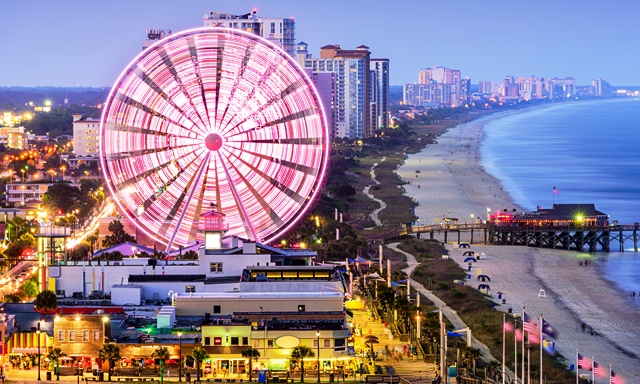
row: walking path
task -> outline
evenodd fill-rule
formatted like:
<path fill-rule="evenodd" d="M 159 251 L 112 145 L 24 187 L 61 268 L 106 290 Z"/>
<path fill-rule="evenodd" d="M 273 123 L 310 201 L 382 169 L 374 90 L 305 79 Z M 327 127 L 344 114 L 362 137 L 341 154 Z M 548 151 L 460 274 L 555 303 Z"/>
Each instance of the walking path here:
<path fill-rule="evenodd" d="M 386 203 L 381 200 L 376 198 L 369 192 L 371 185 L 363 188 L 363 193 L 371 199 L 379 203 L 381 208 L 376 209 L 369 215 L 376 225 L 377 226 L 382 226 L 382 223 L 378 217 L 378 213 L 387 207 Z M 378 165 L 378 163 L 374 163 L 370 168 L 370 172 L 371 178 L 376 185 L 381 184 L 376 178 L 375 169 Z M 382 157 L 380 162 L 384 162 L 386 157 Z"/>
<path fill-rule="evenodd" d="M 443 314 L 456 329 L 466 328 L 467 326 L 454 310 L 446 305 L 443 301 L 422 285 L 416 281 L 410 278 L 411 274 L 415 268 L 420 265 L 412 254 L 406 252 L 398 248 L 399 243 L 391 243 L 386 246 L 396 252 L 403 254 L 407 259 L 408 266 L 402 270 L 407 274 L 407 278 L 411 285 L 411 288 L 417 291 L 428 299 L 434 303 L 434 305 L 442 310 Z M 472 347 L 478 348 L 481 352 L 483 357 L 487 362 L 493 360 L 501 360 L 493 357 L 488 347 L 473 337 L 473 332 L 471 341 Z"/>

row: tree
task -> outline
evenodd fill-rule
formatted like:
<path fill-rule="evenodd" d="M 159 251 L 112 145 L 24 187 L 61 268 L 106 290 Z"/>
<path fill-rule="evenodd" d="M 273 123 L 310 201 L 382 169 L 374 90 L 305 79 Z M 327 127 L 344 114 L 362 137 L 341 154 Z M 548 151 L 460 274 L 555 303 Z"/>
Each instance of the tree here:
<path fill-rule="evenodd" d="M 59 381 L 59 358 L 62 357 L 67 356 L 67 354 L 63 352 L 62 352 L 61 348 L 54 348 L 47 354 L 47 358 L 53 363 L 54 363 L 54 367 L 57 378 Z"/>
<path fill-rule="evenodd" d="M 50 290 L 46 290 L 37 294 L 34 301 L 34 305 L 35 309 L 43 313 L 47 313 L 55 311 L 58 307 L 57 298 L 55 292 Z"/>
<path fill-rule="evenodd" d="M 257 361 L 257 360 L 260 356 L 260 352 L 256 349 L 252 347 L 250 347 L 241 351 L 241 353 L 242 357 L 249 360 L 249 382 L 253 381 L 252 380 L 252 364 L 253 360 Z"/>
<path fill-rule="evenodd" d="M 109 377 L 108 381 L 111 381 L 112 370 L 115 362 L 121 359 L 119 348 L 116 344 L 108 343 L 103 345 L 98 354 L 98 357 L 104 361 L 108 361 L 109 373 Z"/>
<path fill-rule="evenodd" d="M 43 195 L 42 200 L 43 205 L 49 210 L 60 213 L 70 213 L 81 198 L 80 189 L 68 183 L 55 183 L 48 188 L 47 192 Z"/>
<path fill-rule="evenodd" d="M 203 348 L 199 347 L 195 347 L 192 353 L 192 356 L 196 364 L 197 374 L 197 379 L 198 383 L 200 381 L 201 373 L 201 366 L 202 362 L 209 358 L 209 356 L 205 350 Z"/>
<path fill-rule="evenodd" d="M 291 359 L 295 360 L 300 366 L 301 370 L 301 382 L 304 382 L 304 358 L 311 358 L 315 357 L 315 353 L 309 346 L 299 345 L 293 349 L 291 355 Z"/>
<path fill-rule="evenodd" d="M 23 283 L 19 290 L 26 296 L 24 297 L 31 298 L 35 297 L 37 296 L 39 292 L 39 288 L 37 283 L 33 280 L 29 280 Z"/>
<path fill-rule="evenodd" d="M 123 224 L 118 220 L 114 220 L 109 224 L 108 229 L 112 234 L 106 236 L 101 245 L 106 248 L 117 245 L 127 242 L 136 243 L 136 239 L 131 235 L 125 232 Z"/>
<path fill-rule="evenodd" d="M 159 359 L 160 363 L 160 374 L 161 382 L 163 382 L 164 372 L 164 361 L 168 359 L 169 359 L 169 352 L 167 348 L 165 347 L 159 347 L 152 353 L 151 357 L 155 359 Z"/>
<path fill-rule="evenodd" d="M 182 255 L 182 259 L 187 260 L 197 260 L 199 257 L 198 253 L 192 250 L 189 250 Z"/>

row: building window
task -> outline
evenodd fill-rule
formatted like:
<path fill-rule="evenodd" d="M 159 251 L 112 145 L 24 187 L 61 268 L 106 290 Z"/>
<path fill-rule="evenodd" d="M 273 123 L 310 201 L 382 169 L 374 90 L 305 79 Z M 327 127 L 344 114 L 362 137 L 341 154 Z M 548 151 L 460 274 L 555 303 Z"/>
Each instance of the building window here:
<path fill-rule="evenodd" d="M 305 305 L 298 305 L 298 312 L 305 312 Z"/>
<path fill-rule="evenodd" d="M 233 345 L 239 345 L 239 337 L 231 337 L 230 340 L 230 344 Z"/>
<path fill-rule="evenodd" d="M 214 314 L 218 314 L 221 313 L 221 306 L 219 305 L 214 305 L 213 308 L 213 312 Z"/>
<path fill-rule="evenodd" d="M 84 330 L 83 333 L 83 340 L 84 342 L 88 342 L 90 341 L 89 336 L 90 338 L 89 331 L 90 330 Z"/>
<path fill-rule="evenodd" d="M 210 341 L 211 343 L 210 337 L 204 337 L 204 345 L 210 345 Z"/>
<path fill-rule="evenodd" d="M 94 332 L 94 341 L 99 341 L 100 339 L 100 331 L 96 330 Z"/>
<path fill-rule="evenodd" d="M 220 337 L 214 337 L 214 345 L 218 346 L 221 345 L 222 345 L 222 338 Z"/>
<path fill-rule="evenodd" d="M 242 345 L 247 345 L 249 344 L 249 340 L 248 337 L 242 337 Z"/>
<path fill-rule="evenodd" d="M 64 342 L 65 340 L 65 332 L 64 330 L 60 330 L 58 333 L 58 341 Z"/>
<path fill-rule="evenodd" d="M 270 32 L 271 34 L 275 34 L 275 22 L 272 22 L 270 26 Z"/>
<path fill-rule="evenodd" d="M 213 273 L 222 273 L 223 271 L 223 263 L 219 262 L 214 262 L 210 263 L 210 272 Z"/>
<path fill-rule="evenodd" d="M 188 293 L 195 293 L 196 291 L 195 286 L 191 285 L 187 285 L 186 287 L 185 285 L 185 292 Z"/>
<path fill-rule="evenodd" d="M 330 348 L 331 346 L 331 339 L 324 339 L 324 343 L 323 347 L 326 348 Z"/>
<path fill-rule="evenodd" d="M 267 342 L 267 347 L 269 348 L 273 348 L 274 346 L 274 340 L 272 339 L 268 339 Z"/>
<path fill-rule="evenodd" d="M 256 348 L 260 348 L 260 340 L 258 339 L 254 339 L 253 342 L 253 347 Z"/>
<path fill-rule="evenodd" d="M 313 348 L 318 348 L 318 341 L 319 340 L 315 339 L 313 341 Z"/>
<path fill-rule="evenodd" d="M 69 340 L 70 342 L 74 342 L 75 340 L 75 332 L 74 330 L 70 330 L 69 333 Z"/>
<path fill-rule="evenodd" d="M 345 339 L 334 339 L 334 347 L 336 351 L 345 350 L 345 344 L 346 346 Z"/>

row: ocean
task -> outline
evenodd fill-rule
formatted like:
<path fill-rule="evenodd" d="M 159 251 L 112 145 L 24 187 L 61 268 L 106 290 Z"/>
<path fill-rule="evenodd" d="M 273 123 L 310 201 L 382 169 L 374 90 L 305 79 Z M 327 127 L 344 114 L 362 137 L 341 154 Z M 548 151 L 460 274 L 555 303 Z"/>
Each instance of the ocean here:
<path fill-rule="evenodd" d="M 621 224 L 632 224 L 640 221 L 640 98 L 591 101 L 564 102 L 547 108 L 534 109 L 492 121 L 485 126 L 485 139 L 481 147 L 482 163 L 486 171 L 499 179 L 518 205 L 534 211 L 537 206 L 551 207 L 553 203 L 594 203 L 596 208 Z M 624 253 L 614 252 L 607 253 L 602 267 L 606 278 L 625 291 L 640 291 L 640 280 L 635 276 L 640 268 L 640 254 L 633 252 L 633 244 L 627 241 Z M 612 244 L 611 249 L 617 249 L 619 244 Z"/>

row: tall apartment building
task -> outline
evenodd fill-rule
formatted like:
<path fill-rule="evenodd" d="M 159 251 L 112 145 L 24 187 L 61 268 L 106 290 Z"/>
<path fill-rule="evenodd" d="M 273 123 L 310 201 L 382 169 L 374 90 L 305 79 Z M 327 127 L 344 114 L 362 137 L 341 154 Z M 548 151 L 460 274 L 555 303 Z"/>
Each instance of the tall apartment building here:
<path fill-rule="evenodd" d="M 571 77 L 559 78 L 555 77 L 548 80 L 547 83 L 547 91 L 549 99 L 556 99 L 571 98 L 575 97 L 576 92 L 575 85 L 575 79 Z"/>
<path fill-rule="evenodd" d="M 2 144 L 9 148 L 18 149 L 23 149 L 27 148 L 28 138 L 28 134 L 24 132 L 24 127 L 20 126 L 13 126 L 11 127 L 0 127 L 0 144 Z"/>
<path fill-rule="evenodd" d="M 372 136 L 374 130 L 380 126 L 388 126 L 389 59 L 370 59 L 370 52 L 368 47 L 362 45 L 353 50 L 346 50 L 337 45 L 328 45 L 321 47 L 320 58 L 314 58 L 308 52 L 308 45 L 303 42 L 299 42 L 296 58 L 298 62 L 303 68 L 311 70 L 311 74 L 334 73 L 335 87 L 330 91 L 334 93 L 330 111 L 325 102 L 325 108 L 335 120 L 330 128 L 334 137 L 344 137 L 352 139 Z M 326 100 L 327 96 L 322 94 L 323 90 L 319 89 L 322 99 Z"/>
<path fill-rule="evenodd" d="M 370 64 L 372 79 L 371 96 L 372 110 L 372 119 L 374 128 L 385 128 L 389 127 L 389 120 L 390 116 L 389 105 L 389 59 L 371 59 Z"/>
<path fill-rule="evenodd" d="M 460 70 L 437 66 L 432 68 L 421 69 L 418 74 L 418 78 L 419 84 L 424 84 L 429 85 L 432 89 L 428 92 L 432 97 L 427 102 L 445 105 L 455 107 L 468 103 L 470 95 L 470 83 L 463 88 L 462 79 Z M 446 92 L 449 94 L 442 94 Z"/>
<path fill-rule="evenodd" d="M 430 102 L 430 84 L 403 84 L 403 105 L 424 106 Z"/>
<path fill-rule="evenodd" d="M 74 150 L 74 154 L 77 156 L 98 156 L 99 152 L 99 143 L 100 119 L 92 119 L 80 120 L 82 115 L 74 114 L 73 117 L 73 128 Z"/>
<path fill-rule="evenodd" d="M 291 18 L 269 18 L 259 17 L 255 8 L 252 12 L 240 15 L 235 15 L 211 11 L 207 11 L 203 17 L 204 27 L 222 27 L 238 29 L 255 34 L 262 37 L 280 47 L 292 57 L 295 55 L 295 21 Z"/>

